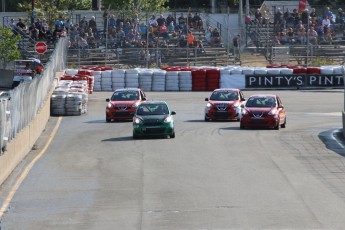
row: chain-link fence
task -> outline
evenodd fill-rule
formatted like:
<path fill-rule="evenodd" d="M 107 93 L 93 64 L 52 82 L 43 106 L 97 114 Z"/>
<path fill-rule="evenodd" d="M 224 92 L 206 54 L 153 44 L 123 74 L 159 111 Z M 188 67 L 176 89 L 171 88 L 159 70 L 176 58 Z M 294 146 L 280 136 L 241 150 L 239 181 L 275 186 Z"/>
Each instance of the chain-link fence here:
<path fill-rule="evenodd" d="M 49 60 L 44 67 L 42 74 L 34 77 L 31 82 L 22 82 L 15 88 L 7 92 L 2 97 L 0 94 L 0 150 L 2 154 L 5 151 L 7 142 L 10 142 L 22 129 L 26 127 L 39 111 L 45 100 L 48 100 L 49 93 L 52 89 L 55 76 L 57 71 L 62 71 L 65 67 L 66 51 L 68 40 L 62 37 L 57 44 L 54 51 Z"/>

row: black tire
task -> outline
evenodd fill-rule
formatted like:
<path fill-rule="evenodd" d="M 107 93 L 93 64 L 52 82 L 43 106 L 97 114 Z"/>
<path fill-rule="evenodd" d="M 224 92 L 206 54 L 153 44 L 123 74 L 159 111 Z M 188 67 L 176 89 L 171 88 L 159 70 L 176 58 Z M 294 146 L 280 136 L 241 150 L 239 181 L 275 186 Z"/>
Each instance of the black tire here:
<path fill-rule="evenodd" d="M 286 128 L 286 117 L 284 121 L 284 122 L 281 126 L 281 128 Z"/>
<path fill-rule="evenodd" d="M 133 139 L 138 139 L 138 137 L 133 131 Z"/>
<path fill-rule="evenodd" d="M 205 120 L 207 122 L 211 120 L 205 115 L 204 121 Z"/>
<path fill-rule="evenodd" d="M 279 130 L 280 126 L 279 121 L 278 123 L 274 128 L 275 130 Z"/>
<path fill-rule="evenodd" d="M 242 123 L 241 121 L 240 125 L 240 129 L 245 129 L 245 127 Z"/>
<path fill-rule="evenodd" d="M 170 136 L 170 138 L 175 138 L 175 132 L 173 132 Z"/>
<path fill-rule="evenodd" d="M 108 123 L 111 122 L 111 119 L 106 119 L 107 124 Z"/>

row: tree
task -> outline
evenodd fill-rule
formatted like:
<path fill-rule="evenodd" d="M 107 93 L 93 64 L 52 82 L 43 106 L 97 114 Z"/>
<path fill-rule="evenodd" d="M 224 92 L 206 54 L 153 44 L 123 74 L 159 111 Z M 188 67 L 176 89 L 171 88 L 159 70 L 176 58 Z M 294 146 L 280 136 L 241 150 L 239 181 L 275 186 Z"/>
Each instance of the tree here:
<path fill-rule="evenodd" d="M 18 45 L 20 40 L 21 40 L 21 36 L 20 35 L 16 35 L 15 36 L 10 27 L 5 27 L 0 26 L 0 60 L 1 60 L 3 64 L 3 68 L 6 69 L 8 63 L 19 58 L 20 57 L 20 53 L 18 49 Z"/>
<path fill-rule="evenodd" d="M 170 1 L 168 0 L 120 0 L 116 1 L 110 0 L 103 0 L 103 4 L 104 8 L 114 9 L 115 10 L 125 12 L 131 16 L 135 15 L 136 14 L 141 14 L 149 12 L 163 12 L 168 10 L 168 8 L 164 6 Z"/>

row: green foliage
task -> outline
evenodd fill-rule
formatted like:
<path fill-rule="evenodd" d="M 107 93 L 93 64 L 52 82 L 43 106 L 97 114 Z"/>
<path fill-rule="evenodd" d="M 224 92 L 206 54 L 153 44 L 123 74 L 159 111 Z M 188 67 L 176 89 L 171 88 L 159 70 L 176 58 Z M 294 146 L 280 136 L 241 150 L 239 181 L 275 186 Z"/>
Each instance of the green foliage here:
<path fill-rule="evenodd" d="M 337 63 L 331 59 L 330 58 L 322 57 L 317 57 L 314 59 L 312 59 L 312 61 L 311 65 L 314 66 L 318 66 L 331 65 L 335 65 L 339 64 Z"/>
<path fill-rule="evenodd" d="M 5 69 L 8 63 L 19 58 L 20 57 L 20 53 L 18 49 L 18 45 L 21 38 L 21 36 L 19 35 L 14 35 L 12 31 L 9 27 L 3 28 L 5 27 L 0 26 L 0 59 L 3 63 L 3 68 Z"/>
<path fill-rule="evenodd" d="M 110 0 L 103 0 L 103 4 L 104 8 L 120 11 L 125 12 L 130 15 L 141 14 L 148 12 L 152 13 L 159 12 L 164 12 L 168 10 L 168 8 L 164 6 L 170 1 L 168 0 L 120 0 L 116 1 Z"/>

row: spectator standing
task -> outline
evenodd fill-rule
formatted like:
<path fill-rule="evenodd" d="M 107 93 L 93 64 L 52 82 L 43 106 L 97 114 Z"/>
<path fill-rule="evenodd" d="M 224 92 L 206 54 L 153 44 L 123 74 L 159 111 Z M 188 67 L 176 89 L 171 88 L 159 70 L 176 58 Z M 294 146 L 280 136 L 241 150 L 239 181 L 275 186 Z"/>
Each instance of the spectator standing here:
<path fill-rule="evenodd" d="M 158 23 L 155 16 L 153 14 L 149 20 L 149 25 L 153 27 L 157 27 L 156 28 L 158 27 Z"/>
<path fill-rule="evenodd" d="M 27 27 L 23 22 L 21 18 L 19 18 L 17 24 L 16 23 L 17 28 L 22 35 L 25 35 L 27 30 Z"/>
<path fill-rule="evenodd" d="M 163 25 L 164 23 L 166 26 L 166 19 L 162 16 L 164 15 L 159 15 L 161 16 L 157 19 L 157 23 L 158 27 Z"/>
<path fill-rule="evenodd" d="M 303 25 L 306 26 L 308 25 L 309 17 L 309 11 L 310 10 L 306 9 L 302 12 L 301 16 L 301 20 Z"/>
<path fill-rule="evenodd" d="M 48 23 L 47 23 L 45 18 L 43 18 L 42 21 L 42 26 L 44 29 L 45 33 L 44 35 L 46 39 L 50 39 L 49 38 L 51 35 L 51 33 Z"/>
<path fill-rule="evenodd" d="M 337 19 L 337 23 L 344 24 L 345 22 L 345 12 L 341 9 L 343 8 L 339 8 L 338 11 L 336 19 Z"/>
<path fill-rule="evenodd" d="M 192 13 L 190 11 L 187 18 L 189 28 L 192 28 L 194 24 L 193 17 Z"/>
<path fill-rule="evenodd" d="M 314 28 L 315 27 L 310 27 L 310 28 L 307 33 L 308 33 L 308 38 L 310 43 L 314 45 L 316 45 L 318 40 L 318 35 Z"/>
<path fill-rule="evenodd" d="M 107 30 L 108 21 L 109 17 L 109 13 L 108 9 L 105 9 L 102 16 L 103 20 L 103 27 L 104 25 L 103 29 L 104 33 L 105 34 Z"/>
<path fill-rule="evenodd" d="M 256 22 L 260 24 L 263 24 L 263 19 L 264 21 L 263 17 L 262 12 L 261 14 L 260 8 L 257 8 L 255 14 L 254 14 Z"/>
<path fill-rule="evenodd" d="M 212 47 L 217 46 L 221 44 L 221 38 L 218 28 L 214 28 L 214 30 L 212 31 L 210 44 Z"/>
<path fill-rule="evenodd" d="M 195 41 L 195 37 L 192 33 L 191 30 L 188 30 L 188 34 L 187 41 L 189 47 L 192 48 L 194 47 L 194 43 L 196 40 Z"/>
<path fill-rule="evenodd" d="M 166 25 L 165 26 L 165 22 L 162 22 L 164 23 L 160 26 L 159 27 L 159 35 L 163 37 L 165 39 L 169 38 L 168 37 L 168 29 Z"/>
<path fill-rule="evenodd" d="M 95 38 L 99 37 L 97 36 L 98 34 L 97 24 L 95 19 L 95 15 L 94 17 L 93 15 L 89 21 L 89 28 L 92 28 L 92 32 L 93 32 Z"/>
<path fill-rule="evenodd" d="M 317 14 L 315 8 L 312 8 L 310 14 L 311 19 L 313 20 L 317 19 Z"/>
<path fill-rule="evenodd" d="M 181 13 L 179 18 L 178 19 L 178 25 L 180 30 L 183 30 L 186 26 L 186 19 L 183 14 L 184 13 Z"/>
<path fill-rule="evenodd" d="M 8 23 L 8 27 L 10 28 L 13 33 L 13 34 L 17 35 L 18 34 L 18 30 L 15 22 L 13 18 L 9 20 L 11 21 Z"/>
<path fill-rule="evenodd" d="M 234 54 L 236 60 L 240 60 L 240 36 L 239 34 L 233 38 L 233 42 Z"/>
<path fill-rule="evenodd" d="M 333 13 L 331 12 L 330 7 L 326 7 L 325 9 L 324 16 L 328 17 L 328 18 L 332 24 L 333 23 L 334 23 Z"/>
<path fill-rule="evenodd" d="M 205 40 L 207 44 L 210 44 L 211 42 L 212 30 L 213 29 L 209 26 L 207 29 L 205 36 Z"/>
<path fill-rule="evenodd" d="M 114 15 L 111 15 L 109 19 L 108 24 L 109 30 L 112 28 L 116 28 L 116 20 Z"/>
<path fill-rule="evenodd" d="M 198 12 L 196 12 L 193 18 L 194 25 L 192 26 L 195 28 L 199 30 L 202 30 L 203 26 L 203 22 L 201 17 L 200 16 Z"/>
<path fill-rule="evenodd" d="M 89 24 L 86 18 L 86 16 L 85 16 L 80 20 L 79 25 L 80 30 L 84 32 L 84 33 L 87 32 L 88 28 L 89 28 Z"/>
<path fill-rule="evenodd" d="M 39 36 L 39 32 L 35 25 L 35 23 L 32 23 L 29 28 L 30 35 L 31 39 L 35 40 L 37 41 L 39 37 L 37 36 Z"/>
<path fill-rule="evenodd" d="M 175 26 L 176 24 L 175 19 L 170 13 L 166 19 L 166 24 L 169 25 L 170 25 L 172 21 L 174 24 Z"/>
<path fill-rule="evenodd" d="M 324 31 L 325 33 L 327 29 L 330 28 L 330 23 L 331 25 L 330 18 L 329 20 L 328 16 L 324 16 L 324 17 L 322 21 L 322 25 L 324 29 Z"/>
<path fill-rule="evenodd" d="M 299 41 L 301 45 L 305 45 L 307 40 L 307 33 L 304 27 L 303 27 L 299 29 L 297 34 L 298 38 Z"/>

